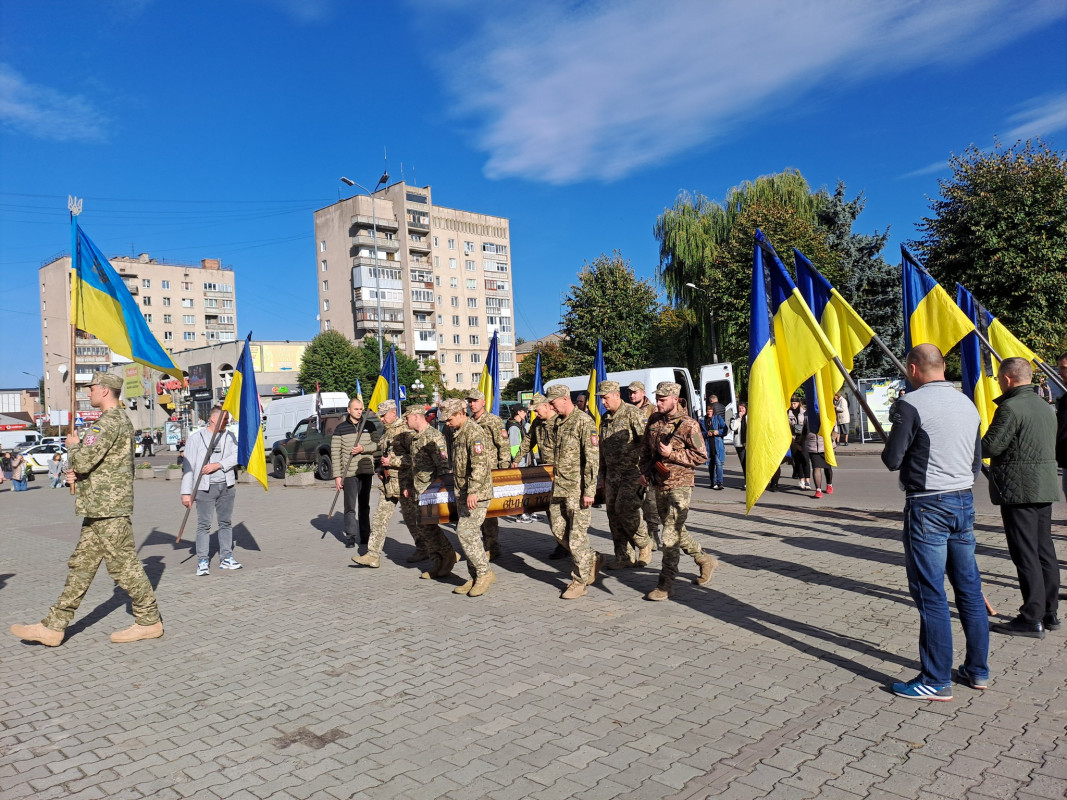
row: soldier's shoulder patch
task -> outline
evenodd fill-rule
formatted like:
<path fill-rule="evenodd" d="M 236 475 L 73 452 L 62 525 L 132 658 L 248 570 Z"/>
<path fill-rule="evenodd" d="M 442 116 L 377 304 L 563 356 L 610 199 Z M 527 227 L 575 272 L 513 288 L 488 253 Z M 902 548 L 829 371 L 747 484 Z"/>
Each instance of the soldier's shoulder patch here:
<path fill-rule="evenodd" d="M 97 434 L 102 433 L 102 429 L 101 426 L 97 425 L 93 425 L 90 429 L 91 434 L 92 433 L 96 433 Z"/>
<path fill-rule="evenodd" d="M 447 459 L 447 449 L 445 446 L 441 446 L 439 449 L 441 457 Z"/>
<path fill-rule="evenodd" d="M 593 446 L 599 446 L 599 437 L 595 432 L 590 437 L 590 441 Z"/>
<path fill-rule="evenodd" d="M 97 440 L 97 434 L 90 433 L 85 440 L 85 445 L 90 446 L 94 444 Z"/>
<path fill-rule="evenodd" d="M 476 454 L 482 454 L 484 451 L 484 447 L 480 441 L 475 441 L 473 449 Z"/>

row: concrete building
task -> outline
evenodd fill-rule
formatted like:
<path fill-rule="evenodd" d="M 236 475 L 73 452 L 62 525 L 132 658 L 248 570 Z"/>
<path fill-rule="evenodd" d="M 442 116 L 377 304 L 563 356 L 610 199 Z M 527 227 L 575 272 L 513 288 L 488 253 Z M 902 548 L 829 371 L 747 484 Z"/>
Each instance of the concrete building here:
<path fill-rule="evenodd" d="M 173 353 L 217 342 L 236 341 L 237 304 L 234 271 L 216 259 L 204 259 L 198 265 L 163 261 L 142 254 L 136 257 L 117 256 L 108 259 L 140 306 L 148 326 L 166 349 Z M 70 284 L 71 258 L 68 254 L 45 263 L 39 270 L 45 396 L 42 401 L 47 412 L 64 412 L 69 408 L 70 314 Z M 95 371 L 107 370 L 113 365 L 127 360 L 113 354 L 105 344 L 89 334 L 79 331 L 76 340 L 77 371 L 73 377 L 77 388 L 76 409 L 86 422 L 99 414 L 91 408 L 84 388 Z"/>
<path fill-rule="evenodd" d="M 378 335 L 379 308 L 384 345 L 394 344 L 408 356 L 423 362 L 436 358 L 447 388 L 476 387 L 494 331 L 498 334 L 501 385 L 515 377 L 514 316 L 509 221 L 504 218 L 433 205 L 431 187 L 413 187 L 402 181 L 375 192 L 373 206 L 370 196 L 356 195 L 315 212 L 316 274 L 318 286 L 320 331 L 335 329 L 353 341 Z M 375 224 L 377 229 L 377 258 L 375 262 Z"/>

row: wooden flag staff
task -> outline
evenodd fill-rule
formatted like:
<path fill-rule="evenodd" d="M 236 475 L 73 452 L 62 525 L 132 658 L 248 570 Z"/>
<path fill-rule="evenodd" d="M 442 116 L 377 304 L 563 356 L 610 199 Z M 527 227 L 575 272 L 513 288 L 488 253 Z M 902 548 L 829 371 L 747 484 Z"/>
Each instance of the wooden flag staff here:
<path fill-rule="evenodd" d="M 70 330 L 70 351 L 69 374 L 70 388 L 69 401 L 68 436 L 73 435 L 75 431 L 76 412 L 76 315 L 71 319 Z M 82 212 L 83 200 L 72 196 L 68 196 L 68 208 L 71 217 L 72 233 L 71 270 L 75 270 L 78 266 L 76 224 L 76 217 Z M 75 495 L 76 490 L 74 481 L 69 481 L 70 495 Z M 81 295 L 80 290 L 78 294 L 79 302 Z M 71 282 L 73 292 L 74 282 Z"/>
<path fill-rule="evenodd" d="M 367 421 L 367 416 L 365 413 L 361 418 L 359 425 L 356 430 L 354 447 L 358 445 Z M 337 502 L 343 491 L 343 489 L 336 491 L 327 516 L 327 521 L 331 518 L 335 510 Z M 347 475 L 351 461 L 354 456 L 350 449 L 341 472 L 342 482 Z M 324 539 L 327 531 L 324 530 L 321 538 Z"/>

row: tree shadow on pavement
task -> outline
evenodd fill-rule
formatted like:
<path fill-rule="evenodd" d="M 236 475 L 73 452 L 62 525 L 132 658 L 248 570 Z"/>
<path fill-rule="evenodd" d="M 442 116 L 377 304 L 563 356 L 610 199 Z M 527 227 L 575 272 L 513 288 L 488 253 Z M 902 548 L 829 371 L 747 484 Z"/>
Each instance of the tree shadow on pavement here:
<path fill-rule="evenodd" d="M 67 640 L 104 619 L 117 609 L 124 608 L 132 615 L 132 610 L 129 595 L 115 584 L 112 596 L 107 600 L 100 604 L 84 617 L 76 621 L 66 628 Z M 151 556 L 143 561 L 144 568 L 153 589 L 157 589 L 165 569 L 164 556 Z M 95 579 L 110 580 L 110 576 L 102 577 L 98 573 Z"/>
<path fill-rule="evenodd" d="M 16 573 L 5 573 L 0 575 L 0 590 L 2 590 L 10 579 L 16 576 Z"/>

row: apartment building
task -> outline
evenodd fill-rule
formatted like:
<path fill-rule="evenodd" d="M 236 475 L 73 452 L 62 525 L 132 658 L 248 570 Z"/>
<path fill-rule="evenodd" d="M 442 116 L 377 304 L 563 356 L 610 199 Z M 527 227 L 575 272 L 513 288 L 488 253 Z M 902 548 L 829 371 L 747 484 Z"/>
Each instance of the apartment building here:
<path fill-rule="evenodd" d="M 166 349 L 173 352 L 236 340 L 236 293 L 234 272 L 216 259 L 203 259 L 198 265 L 154 260 L 147 253 L 134 257 L 119 256 L 109 258 L 111 265 L 122 278 L 141 311 L 150 329 Z M 44 366 L 45 408 L 50 411 L 69 409 L 70 313 L 71 257 L 67 255 L 50 260 L 39 269 Z M 127 360 L 113 354 L 105 344 L 90 334 L 78 331 L 76 335 L 76 408 L 82 419 L 89 420 L 99 416 L 90 406 L 85 388 L 95 371 L 107 371 L 113 365 Z"/>
<path fill-rule="evenodd" d="M 353 341 L 378 335 L 379 321 L 384 341 L 423 363 L 436 358 L 447 388 L 476 387 L 493 334 L 498 333 L 501 385 L 515 377 L 514 316 L 509 221 L 505 218 L 433 205 L 431 187 L 413 187 L 401 181 L 377 191 L 374 196 L 356 195 L 315 212 L 316 274 L 318 285 L 320 331 L 335 329 Z"/>

